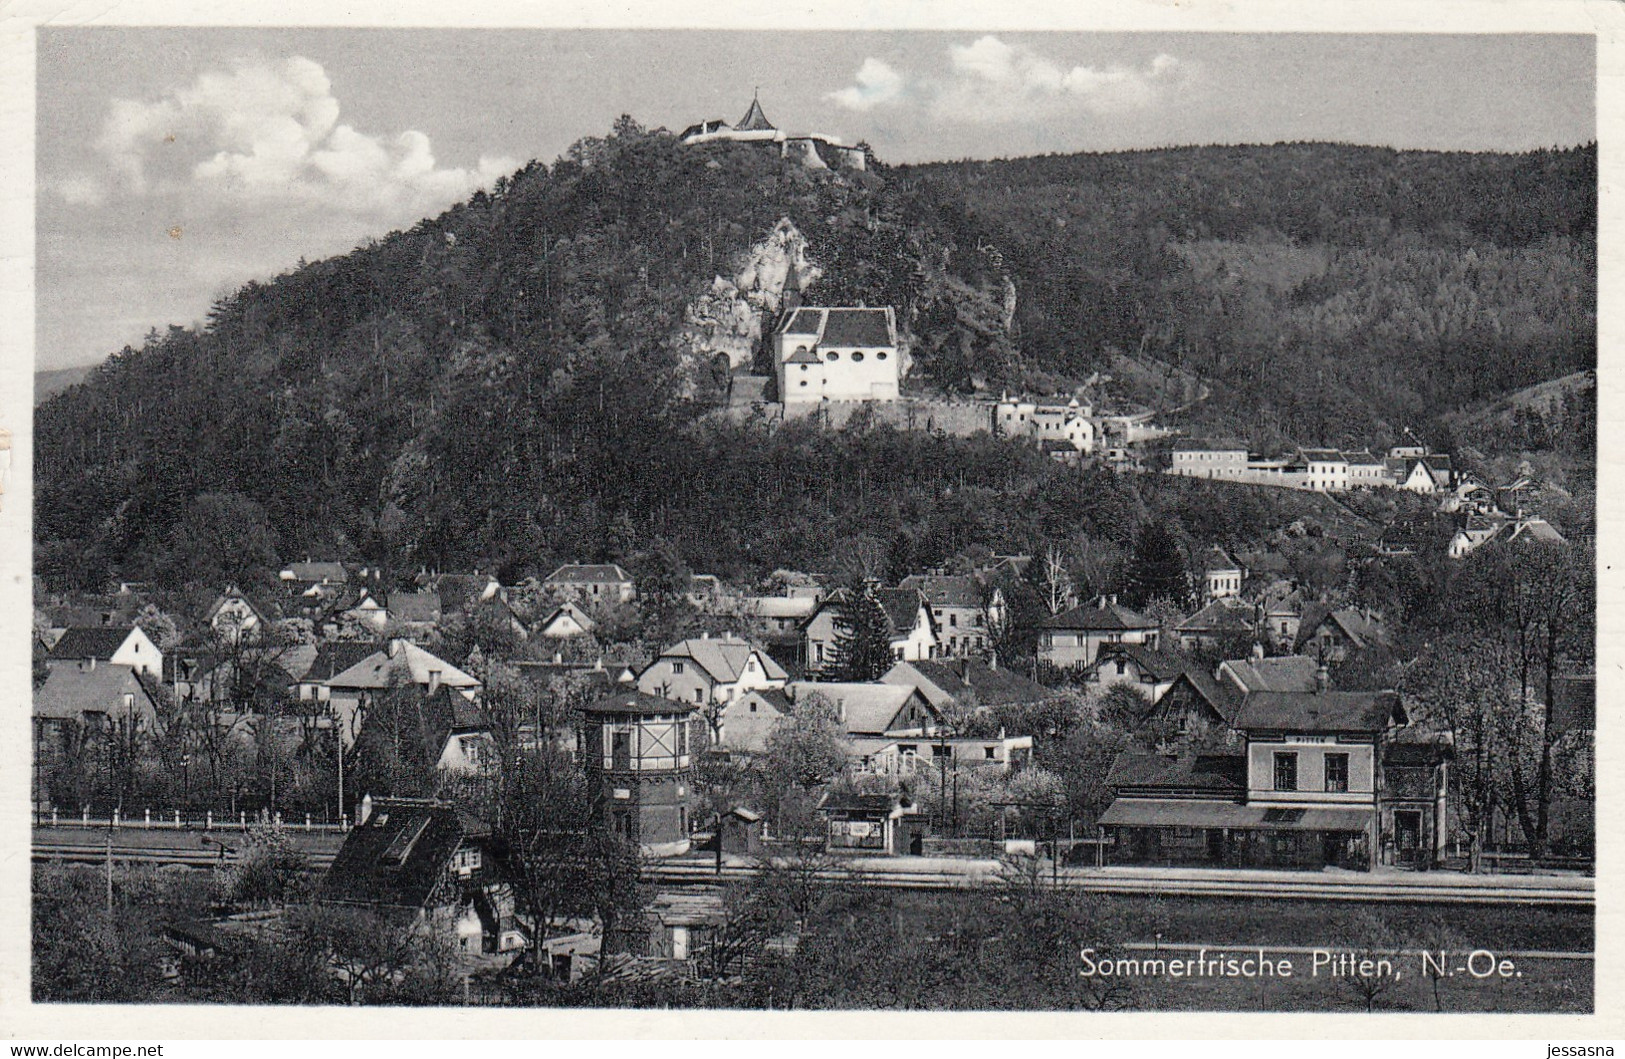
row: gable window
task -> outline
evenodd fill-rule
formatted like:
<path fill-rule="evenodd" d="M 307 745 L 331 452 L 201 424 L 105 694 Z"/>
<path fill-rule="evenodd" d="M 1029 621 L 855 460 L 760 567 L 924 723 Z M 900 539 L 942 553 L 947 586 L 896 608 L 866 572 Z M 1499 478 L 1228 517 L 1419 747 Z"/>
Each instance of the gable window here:
<path fill-rule="evenodd" d="M 749 712 L 753 713 L 757 713 L 757 705 L 754 701 L 749 704 Z"/>
<path fill-rule="evenodd" d="M 1348 791 L 1348 779 L 1349 757 L 1348 753 L 1327 753 L 1325 757 L 1324 773 L 1325 777 L 1325 791 L 1342 793 Z"/>
<path fill-rule="evenodd" d="M 1293 752 L 1277 752 L 1273 755 L 1274 773 L 1274 791 L 1297 791 L 1297 754 Z"/>
<path fill-rule="evenodd" d="M 678 661 L 672 663 L 672 672 L 675 674 L 680 674 L 685 672 L 685 663 Z"/>
<path fill-rule="evenodd" d="M 1126 662 L 1119 658 L 1115 663 L 1116 674 L 1120 676 L 1125 675 L 1126 671 Z"/>

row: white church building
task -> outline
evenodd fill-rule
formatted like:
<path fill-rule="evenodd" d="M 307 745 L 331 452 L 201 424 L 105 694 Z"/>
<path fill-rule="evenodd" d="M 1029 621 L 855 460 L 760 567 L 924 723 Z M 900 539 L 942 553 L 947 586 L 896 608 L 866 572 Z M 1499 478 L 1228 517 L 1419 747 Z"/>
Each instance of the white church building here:
<path fill-rule="evenodd" d="M 779 393 L 787 412 L 825 401 L 895 401 L 899 398 L 900 370 L 896 320 L 892 307 L 800 307 L 786 315 L 776 334 L 776 370 Z"/>

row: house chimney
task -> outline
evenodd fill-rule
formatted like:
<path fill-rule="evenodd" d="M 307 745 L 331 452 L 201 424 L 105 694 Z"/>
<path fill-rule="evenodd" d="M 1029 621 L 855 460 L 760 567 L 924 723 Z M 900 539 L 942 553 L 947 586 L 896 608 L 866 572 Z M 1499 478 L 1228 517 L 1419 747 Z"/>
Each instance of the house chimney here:
<path fill-rule="evenodd" d="M 1323 662 L 1317 669 L 1315 676 L 1316 690 L 1317 695 L 1327 691 L 1329 682 L 1329 670 Z"/>

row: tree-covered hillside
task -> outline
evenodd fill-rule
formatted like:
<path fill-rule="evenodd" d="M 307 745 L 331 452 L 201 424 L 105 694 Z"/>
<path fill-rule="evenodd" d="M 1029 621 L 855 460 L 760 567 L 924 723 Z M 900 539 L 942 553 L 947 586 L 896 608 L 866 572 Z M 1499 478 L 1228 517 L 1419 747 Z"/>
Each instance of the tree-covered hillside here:
<path fill-rule="evenodd" d="M 1419 421 L 1595 361 L 1595 150 L 1512 156 L 1419 155 L 1326 146 L 1204 149 L 831 173 L 805 170 L 747 144 L 683 148 L 624 119 L 607 138 L 583 141 L 550 167 L 536 162 L 433 220 L 241 290 L 216 305 L 205 328 L 154 334 L 36 410 L 37 571 L 56 587 L 91 586 L 115 576 L 178 584 L 203 576 L 196 537 L 208 524 L 237 526 L 247 555 L 342 555 L 397 569 L 479 567 L 517 578 L 562 560 L 630 557 L 666 540 L 695 568 L 756 575 L 781 565 L 837 569 L 863 537 L 920 564 L 972 545 L 1015 549 L 1085 531 L 1126 548 L 1138 521 L 1185 505 L 1188 489 L 1085 477 L 1004 443 L 856 430 L 837 435 L 722 424 L 704 414 L 717 380 L 680 341 L 685 309 L 780 221 L 790 218 L 822 272 L 809 301 L 896 305 L 915 359 L 911 386 L 957 389 L 1070 385 L 1109 363 L 1113 348 L 1146 354 L 1212 376 L 1215 394 L 1191 413 L 1224 428 L 1329 443 Z M 1235 533 L 1266 531 L 1278 511 L 1268 504 Z"/>
<path fill-rule="evenodd" d="M 1215 398 L 1194 411 L 1184 426 L 1247 435 L 1263 446 L 1288 438 L 1305 444 L 1379 441 L 1406 426 L 1422 431 L 1442 412 L 1595 364 L 1596 146 L 1516 155 L 1418 152 L 1323 144 L 1288 144 L 1269 147 L 1213 147 L 936 164 L 914 168 L 909 174 L 962 206 L 964 245 L 976 240 L 1005 263 L 1022 294 L 1016 322 L 1023 363 L 1049 371 L 1088 372 L 1108 345 L 1153 356 L 1216 381 Z"/>

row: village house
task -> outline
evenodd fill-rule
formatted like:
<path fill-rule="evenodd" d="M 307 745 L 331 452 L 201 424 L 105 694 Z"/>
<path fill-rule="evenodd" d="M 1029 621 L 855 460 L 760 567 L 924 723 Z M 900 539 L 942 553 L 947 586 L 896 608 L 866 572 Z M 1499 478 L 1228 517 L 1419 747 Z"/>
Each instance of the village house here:
<path fill-rule="evenodd" d="M 1009 398 L 1006 394 L 994 408 L 994 433 L 1002 436 L 1033 439 L 1041 444 L 1050 443 L 1062 444 L 1072 458 L 1092 454 L 1102 432 L 1092 416 L 1092 406 L 1082 402 L 1074 395 L 1066 405 L 1049 405 Z"/>
<path fill-rule="evenodd" d="M 427 758 L 433 760 L 435 769 L 442 774 L 464 777 L 487 776 L 499 766 L 499 756 L 490 719 L 478 704 L 447 685 L 443 684 L 430 694 L 413 685 L 411 693 L 421 698 L 418 729 L 422 734 Z"/>
<path fill-rule="evenodd" d="M 1214 545 L 1204 553 L 1202 562 L 1205 598 L 1209 601 L 1240 596 L 1244 575 L 1242 567 L 1221 547 Z"/>
<path fill-rule="evenodd" d="M 1122 643 L 1157 647 L 1160 634 L 1157 622 L 1117 603 L 1115 596 L 1102 596 L 1090 602 L 1047 619 L 1040 628 L 1038 650 L 1040 660 L 1064 668 L 1087 666 L 1093 663 L 1103 645 Z"/>
<path fill-rule="evenodd" d="M 471 701 L 481 687 L 480 681 L 408 640 L 398 638 L 326 681 L 327 697 L 343 745 L 347 748 L 354 744 L 367 707 L 373 699 L 387 691 L 407 685 L 415 685 L 431 695 L 444 684 Z"/>
<path fill-rule="evenodd" d="M 349 582 L 349 574 L 343 563 L 335 561 L 314 561 L 308 558 L 302 562 L 293 562 L 279 572 L 278 579 L 295 591 L 302 593 L 319 586 L 343 586 Z"/>
<path fill-rule="evenodd" d="M 919 591 L 925 598 L 938 631 L 940 644 L 939 657 L 950 658 L 982 655 L 990 650 L 994 629 L 1001 628 L 1006 620 L 1006 609 L 1002 591 L 996 587 L 986 588 L 972 575 L 949 575 L 939 572 L 905 577 L 898 585 L 898 589 Z"/>
<path fill-rule="evenodd" d="M 589 635 L 596 626 L 596 622 L 575 604 L 567 600 L 548 612 L 536 625 L 536 634 L 547 639 L 572 639 Z"/>
<path fill-rule="evenodd" d="M 1215 599 L 1176 626 L 1175 633 L 1181 648 L 1188 651 L 1223 649 L 1251 642 L 1257 636 L 1257 611 L 1254 606 L 1238 598 L 1227 596 Z"/>
<path fill-rule="evenodd" d="M 513 891 L 487 825 L 467 811 L 448 803 L 424 799 L 380 798 L 368 801 L 366 814 L 348 834 L 318 888 L 315 900 L 330 907 L 363 909 L 380 913 L 395 929 L 424 931 L 450 941 L 461 955 L 472 958 L 517 952 L 527 947 L 531 931 L 515 914 Z"/>
<path fill-rule="evenodd" d="M 341 618 L 360 624 L 376 632 L 380 632 L 389 624 L 390 616 L 387 607 L 366 586 L 355 590 L 355 594 L 339 612 Z"/>
<path fill-rule="evenodd" d="M 1032 736 L 1010 736 L 1002 731 L 996 736 L 983 738 L 951 735 L 944 730 L 931 737 L 901 736 L 852 738 L 855 770 L 865 773 L 900 778 L 958 768 L 989 768 L 1008 773 L 1030 763 L 1033 744 Z"/>
<path fill-rule="evenodd" d="M 887 617 L 889 646 L 895 659 L 913 661 L 937 658 L 940 653 L 939 629 L 924 595 L 917 589 L 901 588 L 881 588 L 873 590 Z M 839 618 L 841 608 L 852 598 L 849 590 L 839 589 L 819 603 L 804 629 L 805 657 L 804 669 L 809 676 L 825 672 L 836 660 L 836 646 L 840 629 Z"/>
<path fill-rule="evenodd" d="M 1247 695 L 1230 723 L 1243 739 L 1243 753 L 1124 754 L 1107 775 L 1116 797 L 1098 823 L 1110 842 L 1112 863 L 1196 864 L 1248 867 L 1338 868 L 1365 870 L 1384 864 L 1430 867 L 1444 851 L 1446 748 L 1403 732 L 1409 721 L 1395 692 L 1332 692 L 1323 682 L 1312 692 L 1255 692 Z"/>
<path fill-rule="evenodd" d="M 776 375 L 780 398 L 788 414 L 813 408 L 823 401 L 897 401 L 901 375 L 895 315 L 892 307 L 800 307 L 786 315 L 776 334 Z"/>
<path fill-rule="evenodd" d="M 1315 690 L 1323 674 L 1324 666 L 1317 658 L 1298 655 L 1228 660 L 1219 665 L 1216 676 L 1220 682 L 1233 687 L 1240 696 L 1256 692 L 1309 692 Z"/>
<path fill-rule="evenodd" d="M 727 703 L 746 690 L 783 688 L 789 676 L 761 647 L 731 636 L 713 638 L 707 635 L 667 647 L 638 675 L 638 689 L 646 694 L 693 703 L 709 710 L 713 705 Z"/>
<path fill-rule="evenodd" d="M 316 646 L 315 654 L 310 663 L 296 679 L 296 695 L 300 700 L 326 702 L 330 693 L 329 683 L 332 678 L 356 665 L 379 650 L 381 645 L 370 641 L 341 641 L 327 640 Z"/>
<path fill-rule="evenodd" d="M 1306 605 L 1293 653 L 1310 656 L 1332 664 L 1343 662 L 1354 652 L 1387 642 L 1387 635 L 1379 617 L 1373 610 L 1348 607 L 1337 608 L 1323 603 Z"/>
<path fill-rule="evenodd" d="M 783 688 L 748 689 L 725 702 L 715 711 L 713 728 L 714 746 L 731 754 L 758 755 L 766 753 L 769 738 L 780 720 L 791 715 L 794 706 Z"/>
<path fill-rule="evenodd" d="M 1489 543 L 1533 542 L 1538 543 L 1565 543 L 1565 538 L 1546 520 L 1538 518 L 1513 518 L 1473 515 L 1468 516 L 1451 541 L 1447 551 L 1451 559 L 1461 559 Z"/>
<path fill-rule="evenodd" d="M 1428 453 L 1425 448 L 1409 447 L 1397 447 L 1391 450 L 1386 461 L 1393 482 L 1398 488 L 1425 495 L 1433 495 L 1451 490 L 1455 484 L 1451 458 L 1447 455 Z"/>
<path fill-rule="evenodd" d="M 213 602 L 202 620 L 216 635 L 229 642 L 235 642 L 241 638 L 253 639 L 263 634 L 270 622 L 266 609 L 256 605 L 248 596 L 235 586 L 231 586 Z"/>
<path fill-rule="evenodd" d="M 1196 666 L 1182 656 L 1137 644 L 1116 643 L 1102 645 L 1094 662 L 1084 668 L 1087 682 L 1103 691 L 1116 684 L 1125 684 L 1142 692 L 1152 704 L 1157 703 L 1172 687 L 1180 675 Z"/>
<path fill-rule="evenodd" d="M 880 678 L 883 683 L 916 688 L 939 713 L 967 713 L 999 706 L 1034 704 L 1054 699 L 1056 692 L 1015 672 L 984 661 L 971 659 L 899 661 Z"/>
<path fill-rule="evenodd" d="M 133 741 L 159 731 L 158 705 L 133 667 L 98 661 L 95 657 L 72 661 L 60 660 L 51 665 L 45 681 L 32 694 L 32 716 L 34 763 L 34 801 L 38 807 L 49 808 L 49 777 L 59 764 L 88 748 L 90 761 L 104 762 L 110 759 L 101 749 L 111 740 Z"/>
<path fill-rule="evenodd" d="M 102 663 L 125 667 L 134 672 L 160 676 L 163 672 L 163 653 L 139 626 L 96 626 L 92 627 L 70 627 L 59 636 L 45 659 L 51 669 L 63 664 L 77 666 L 81 663 Z"/>
<path fill-rule="evenodd" d="M 442 618 L 442 603 L 438 592 L 430 590 L 419 590 L 408 592 L 392 592 L 388 594 L 386 609 L 389 623 L 395 628 L 397 635 L 416 637 L 428 636 L 440 623 Z"/>
<path fill-rule="evenodd" d="M 820 695 L 834 708 L 837 721 L 848 736 L 853 738 L 904 735 L 918 736 L 935 734 L 942 722 L 941 716 L 920 691 L 912 686 L 877 683 L 801 681 L 786 685 L 786 693 L 792 703 L 799 703 L 810 695 Z"/>
<path fill-rule="evenodd" d="M 704 743 L 695 730 L 694 705 L 627 689 L 594 702 L 583 708 L 579 750 L 590 788 L 601 807 L 603 825 L 613 834 L 640 847 L 647 856 L 673 856 L 689 851 L 691 814 L 695 800 L 693 751 Z"/>
<path fill-rule="evenodd" d="M 611 605 L 630 602 L 636 594 L 634 582 L 624 569 L 616 563 L 600 564 L 563 564 L 542 582 L 543 588 L 556 598 L 586 605 Z"/>

